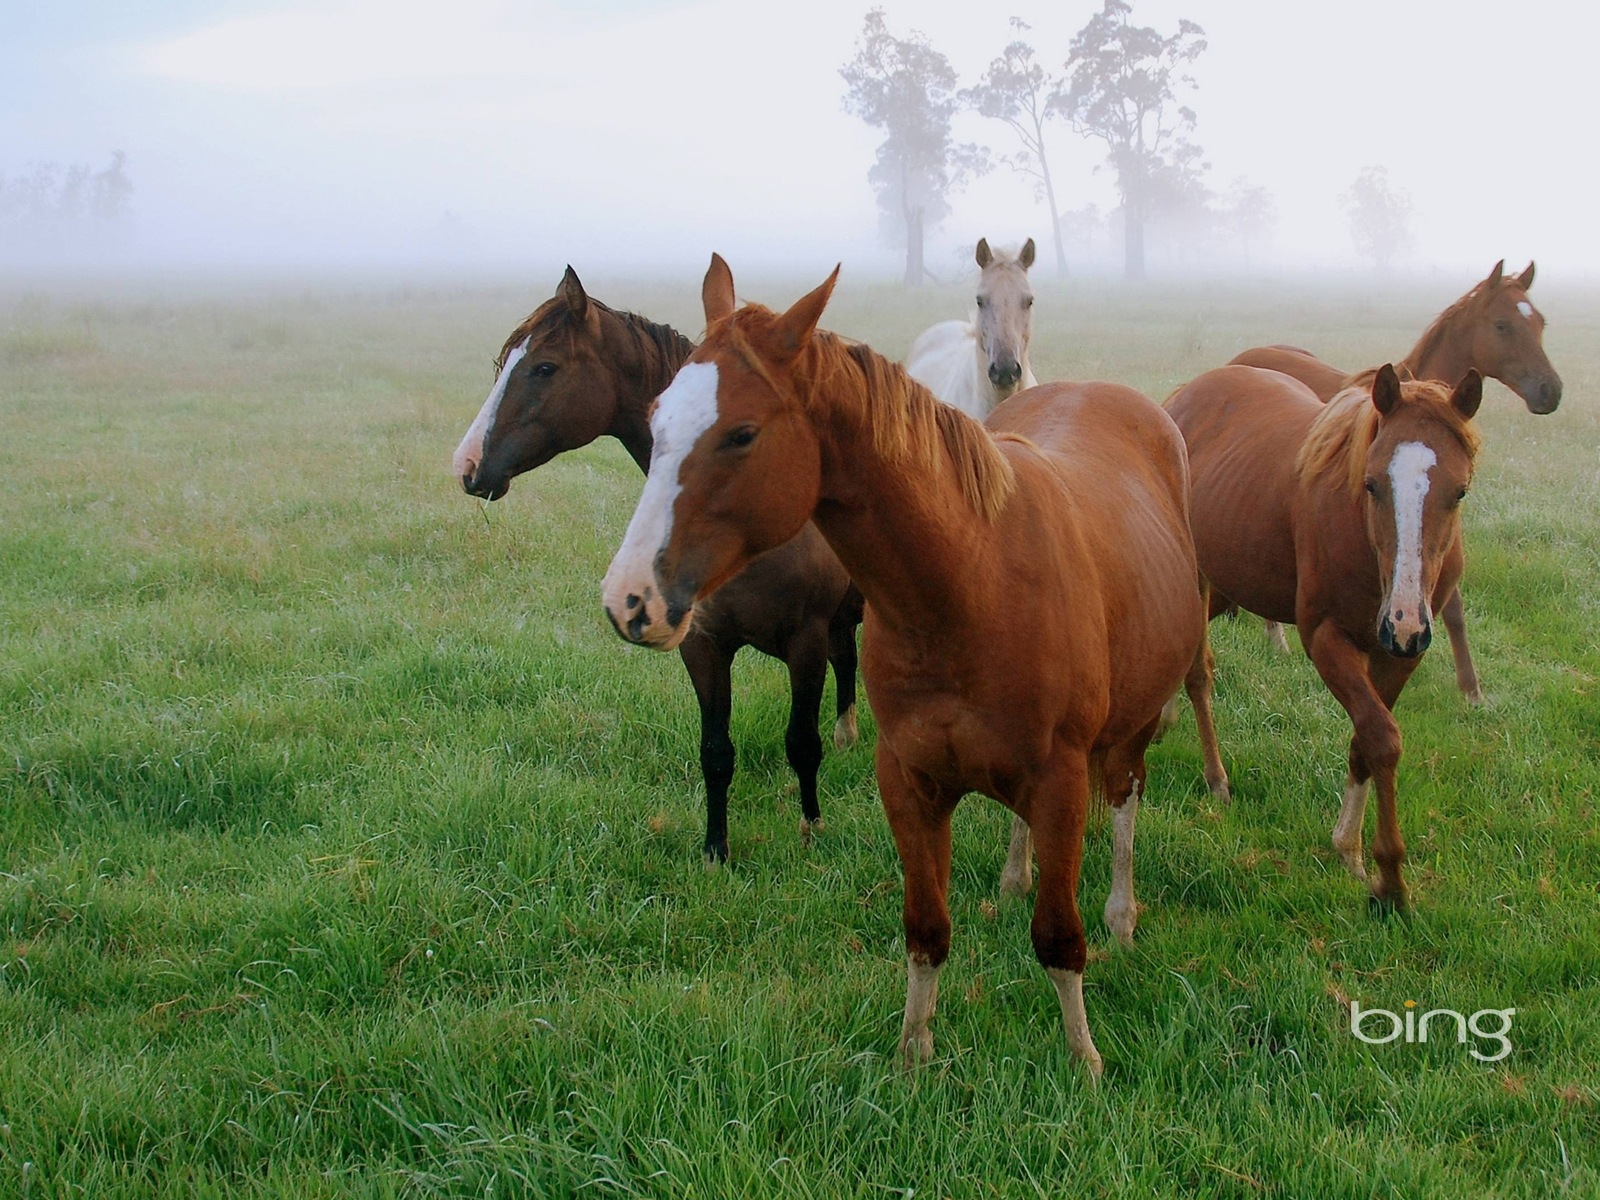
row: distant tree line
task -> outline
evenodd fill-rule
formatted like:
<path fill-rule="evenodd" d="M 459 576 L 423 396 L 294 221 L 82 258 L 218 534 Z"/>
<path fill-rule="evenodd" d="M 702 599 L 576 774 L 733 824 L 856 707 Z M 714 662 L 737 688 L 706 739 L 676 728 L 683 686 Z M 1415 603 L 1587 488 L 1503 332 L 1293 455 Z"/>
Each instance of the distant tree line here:
<path fill-rule="evenodd" d="M 905 249 L 905 283 L 917 286 L 928 274 L 924 251 L 926 235 L 950 212 L 948 196 L 999 162 L 1025 178 L 1050 214 L 1050 231 L 1057 273 L 1068 274 L 1068 245 L 1114 236 L 1120 241 L 1124 275 L 1135 280 L 1146 273 L 1147 229 L 1157 224 L 1180 243 L 1223 243 L 1248 262 L 1253 249 L 1272 237 L 1277 209 L 1268 190 L 1240 176 L 1220 196 L 1205 184 L 1210 167 L 1195 139 L 1196 112 L 1183 100 L 1197 88 L 1189 68 L 1207 47 L 1202 28 L 1182 18 L 1170 35 L 1133 23 L 1129 0 L 1103 0 L 1103 6 L 1073 38 L 1058 70 L 1051 68 L 1027 39 L 1029 24 L 1012 17 L 1013 37 L 974 86 L 960 89 L 950 61 L 915 30 L 902 39 L 890 32 L 883 8 L 869 10 L 855 58 L 840 70 L 846 84 L 845 109 L 886 132 L 868 177 L 877 192 L 884 234 Z M 1367 168 L 1344 197 L 1357 249 L 1382 267 L 1409 246 L 1409 199 L 1389 189 L 1382 168 Z M 1061 180 L 1051 167 L 1048 148 L 1057 126 L 1102 143 L 1118 196 L 1118 207 L 1104 215 L 1093 205 L 1071 210 L 1061 207 Z M 1001 122 L 1014 136 L 1012 148 L 999 154 L 954 139 L 953 120 L 964 109 Z"/>
<path fill-rule="evenodd" d="M 19 175 L 0 174 L 0 244 L 10 251 L 91 249 L 101 246 L 128 221 L 134 189 L 124 152 L 113 151 L 109 165 L 98 171 L 86 164 L 32 163 Z"/>

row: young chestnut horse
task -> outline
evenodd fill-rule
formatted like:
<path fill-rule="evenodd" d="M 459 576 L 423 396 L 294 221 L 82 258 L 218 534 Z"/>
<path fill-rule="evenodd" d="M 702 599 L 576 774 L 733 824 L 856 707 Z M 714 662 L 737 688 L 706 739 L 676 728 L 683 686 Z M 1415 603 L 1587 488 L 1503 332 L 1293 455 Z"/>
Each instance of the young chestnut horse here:
<path fill-rule="evenodd" d="M 498 360 L 495 387 L 455 454 L 454 471 L 467 493 L 493 500 L 505 494 L 513 477 L 608 434 L 619 439 L 641 469 L 648 469 L 652 448 L 648 409 L 695 347 L 680 333 L 632 314 L 615 311 L 588 296 L 570 265 L 559 289 L 509 336 Z M 790 675 L 791 711 L 785 743 L 788 760 L 799 780 L 803 838 L 820 822 L 816 778 L 823 751 L 816 724 L 830 658 L 835 670 L 838 712 L 833 740 L 842 749 L 857 740 L 855 627 L 861 620 L 861 598 L 815 527 L 808 524 L 790 541 L 754 559 L 742 573 L 698 607 L 694 629 L 679 648 L 701 710 L 701 764 L 706 786 L 707 819 L 704 852 L 709 863 L 727 860 L 727 797 L 735 766 L 735 749 L 728 735 L 732 701 L 731 664 L 746 644 L 786 663 Z"/>
<path fill-rule="evenodd" d="M 1210 586 L 1209 615 L 1237 606 L 1270 619 L 1297 623 L 1308 656 L 1353 723 L 1348 779 L 1332 842 L 1352 875 L 1364 880 L 1362 825 L 1371 783 L 1376 783 L 1379 811 L 1372 852 L 1380 870 L 1372 899 L 1384 906 L 1404 908 L 1407 897 L 1400 870 L 1405 851 L 1396 813 L 1395 782 L 1402 737 L 1391 710 L 1431 638 L 1431 613 L 1454 591 L 1463 569 L 1459 506 L 1470 484 L 1479 437 L 1471 421 L 1481 402 L 1482 377 L 1470 370 L 1454 391 L 1437 382 L 1402 382 L 1389 364 L 1377 370 L 1369 388 L 1351 387 L 1324 406 L 1307 386 L 1277 371 L 1231 365 L 1201 375 L 1174 394 L 1165 405 L 1187 441 L 1192 477 L 1192 523 L 1199 566 Z M 1186 682 L 1196 713 L 1210 787 L 1221 798 L 1229 793 L 1211 714 L 1211 655 L 1204 646 Z"/>
<path fill-rule="evenodd" d="M 1070 1048 L 1096 1076 L 1101 1068 L 1083 1007 L 1082 978 L 1087 948 L 1076 896 L 1091 781 L 1098 778 L 1113 809 L 1113 884 L 1104 917 L 1121 941 L 1133 934 L 1132 843 L 1146 747 L 1202 640 L 1204 618 L 1187 518 L 1187 477 L 1181 436 L 1160 408 L 1135 391 L 1113 384 L 1055 384 L 1029 390 L 994 411 L 986 428 L 935 397 L 871 348 L 815 330 L 839 272 L 781 316 L 754 304 L 735 311 L 731 273 L 717 256 L 703 284 L 708 336 L 657 403 L 657 463 L 603 586 L 604 605 L 615 627 L 631 641 L 667 649 L 679 642 L 694 605 L 759 550 L 788 538 L 812 516 L 867 598 L 861 663 L 879 726 L 876 779 L 903 866 L 908 985 L 900 1048 L 907 1063 L 930 1057 L 938 971 L 948 955 L 952 812 L 969 790 L 991 795 L 1031 826 L 1040 866 L 1032 944 L 1057 993 Z"/>
<path fill-rule="evenodd" d="M 1035 260 L 1035 245 L 1030 237 L 1016 257 L 1003 250 L 993 253 L 985 239 L 979 239 L 975 259 L 982 271 L 976 296 L 977 314 L 972 321 L 951 320 L 934 325 L 918 336 L 906 359 L 906 372 L 929 388 L 939 399 L 982 421 L 995 406 L 1018 391 L 1038 385 L 1028 361 L 1033 299 L 1026 272 Z"/>
<path fill-rule="evenodd" d="M 1504 277 L 1504 260 L 1500 260 L 1487 277 L 1438 316 L 1424 332 L 1410 352 L 1394 366 L 1402 377 L 1453 383 L 1472 370 L 1501 381 L 1523 399 L 1529 411 L 1540 415 L 1554 412 L 1562 396 L 1562 382 L 1542 349 L 1543 317 L 1527 297 L 1536 271 L 1532 262 L 1515 278 Z M 1292 346 L 1277 345 L 1246 350 L 1230 363 L 1280 370 L 1307 384 L 1325 403 L 1356 379 L 1303 350 Z M 1459 590 L 1439 610 L 1449 636 L 1458 687 L 1471 704 L 1482 704 L 1484 697 L 1468 643 Z M 1282 650 L 1288 649 L 1280 624 L 1269 622 L 1268 637 Z"/>

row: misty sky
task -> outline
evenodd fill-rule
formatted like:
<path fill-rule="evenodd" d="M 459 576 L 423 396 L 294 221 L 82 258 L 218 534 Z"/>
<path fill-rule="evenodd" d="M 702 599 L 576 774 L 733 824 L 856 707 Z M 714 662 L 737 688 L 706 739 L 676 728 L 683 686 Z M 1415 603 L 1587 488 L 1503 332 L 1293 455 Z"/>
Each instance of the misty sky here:
<path fill-rule="evenodd" d="M 419 262 L 548 266 L 565 262 L 660 270 L 702 264 L 712 248 L 741 263 L 819 270 L 837 260 L 876 274 L 896 271 L 896 254 L 879 239 L 877 207 L 864 177 L 881 134 L 842 112 L 839 67 L 851 57 L 868 0 L 815 0 L 778 6 L 750 0 L 456 0 L 439 4 L 409 0 L 0 0 L 0 172 L 14 176 L 35 160 L 103 165 L 120 148 L 135 182 L 133 256 L 219 264 Z M 1537 257 L 1542 276 L 1573 279 L 1600 269 L 1590 129 L 1599 15 L 1594 6 L 1544 0 L 1507 3 L 1344 0 L 1337 4 L 1262 3 L 1246 0 L 1135 0 L 1134 18 L 1169 33 L 1180 15 L 1203 25 L 1210 47 L 1196 65 L 1198 129 L 1216 191 L 1242 175 L 1272 191 L 1280 214 L 1272 260 L 1291 267 L 1349 261 L 1352 251 L 1339 195 L 1366 164 L 1382 164 L 1414 201 L 1418 242 L 1408 264 L 1475 271 Z M 1099 3 L 891 3 L 884 3 L 892 30 L 922 29 L 970 84 L 1007 40 L 1012 11 L 1030 21 L 1042 61 L 1054 65 Z M 953 198 L 954 213 L 931 243 L 930 265 L 953 275 L 958 246 L 1048 237 L 1047 217 L 1024 181 L 1002 168 Z M 1052 152 L 1064 209 L 1115 203 L 1102 149 L 1055 125 Z M 957 134 L 1009 150 L 1005 126 L 964 115 Z"/>

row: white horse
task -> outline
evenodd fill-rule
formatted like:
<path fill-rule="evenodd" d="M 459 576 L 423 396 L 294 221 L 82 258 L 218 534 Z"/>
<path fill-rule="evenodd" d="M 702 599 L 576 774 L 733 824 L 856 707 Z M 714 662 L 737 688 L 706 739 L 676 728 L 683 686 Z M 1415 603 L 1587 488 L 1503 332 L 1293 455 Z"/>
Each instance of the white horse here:
<path fill-rule="evenodd" d="M 982 271 L 976 295 L 977 315 L 970 321 L 949 320 L 928 328 L 915 341 L 906 360 L 907 372 L 930 389 L 940 400 L 982 421 L 992 408 L 1019 390 L 1038 384 L 1028 362 L 1033 296 L 1026 274 L 1035 257 L 1035 244 L 1030 237 L 1017 255 L 991 250 L 985 238 L 977 243 L 975 259 Z"/>

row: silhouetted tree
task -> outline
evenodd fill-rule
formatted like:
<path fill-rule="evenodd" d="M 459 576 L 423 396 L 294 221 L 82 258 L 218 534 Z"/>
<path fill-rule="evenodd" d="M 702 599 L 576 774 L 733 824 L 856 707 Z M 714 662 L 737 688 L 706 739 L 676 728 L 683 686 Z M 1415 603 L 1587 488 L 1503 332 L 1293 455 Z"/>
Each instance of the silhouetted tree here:
<path fill-rule="evenodd" d="M 1277 224 L 1277 209 L 1271 193 L 1263 186 L 1251 184 L 1247 177 L 1239 176 L 1234 179 L 1219 211 L 1220 222 L 1225 230 L 1239 244 L 1246 264 L 1250 261 L 1252 246 L 1270 238 Z"/>
<path fill-rule="evenodd" d="M 100 248 L 129 215 L 133 187 L 123 151 L 114 151 L 109 167 L 94 173 L 87 164 L 31 163 L 25 174 L 10 178 L 0 176 L 0 230 L 26 252 L 52 247 L 75 252 Z"/>
<path fill-rule="evenodd" d="M 914 30 L 906 39 L 896 38 L 888 30 L 882 8 L 869 10 L 855 58 L 839 71 L 847 84 L 844 109 L 887 133 L 868 176 L 896 241 L 903 233 L 906 256 L 905 282 L 909 287 L 921 284 L 925 274 L 924 244 L 926 233 L 949 213 L 947 194 L 963 186 L 969 176 L 987 169 L 986 156 L 978 146 L 952 142 L 951 121 L 958 109 L 955 72 L 945 56 L 932 48 L 925 37 Z"/>
<path fill-rule="evenodd" d="M 1340 198 L 1347 213 L 1352 238 L 1358 252 L 1373 261 L 1378 271 L 1385 272 L 1394 258 L 1408 250 L 1415 243 L 1411 227 L 1413 210 L 1409 193 L 1390 187 L 1387 170 L 1384 166 L 1367 166 Z"/>
<path fill-rule="evenodd" d="M 1197 122 L 1193 109 L 1176 102 L 1176 87 L 1194 88 L 1194 80 L 1182 71 L 1207 47 L 1200 26 L 1180 19 L 1176 33 L 1164 39 L 1155 29 L 1130 24 L 1131 5 L 1124 0 L 1105 0 L 1102 8 L 1073 39 L 1066 65 L 1067 85 L 1058 107 L 1079 133 L 1105 141 L 1123 209 L 1125 276 L 1136 279 L 1144 276 L 1144 224 L 1155 213 L 1205 204 L 1205 190 L 1200 178 L 1207 165 L 1201 162 L 1202 149 L 1187 138 Z"/>
<path fill-rule="evenodd" d="M 1016 135 L 1023 148 L 1013 154 L 999 156 L 1001 161 L 1033 181 L 1036 197 L 1046 203 L 1049 213 L 1058 274 L 1063 277 L 1069 273 L 1060 224 L 1059 210 L 1045 148 L 1045 127 L 1052 118 L 1059 116 L 1064 80 L 1048 74 L 1036 60 L 1035 50 L 1020 37 L 1008 44 L 990 65 L 979 84 L 960 93 L 963 100 L 984 116 L 1005 122 Z M 1031 28 L 1022 18 L 1011 17 L 1011 25 L 1020 35 Z"/>

